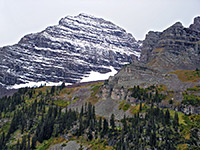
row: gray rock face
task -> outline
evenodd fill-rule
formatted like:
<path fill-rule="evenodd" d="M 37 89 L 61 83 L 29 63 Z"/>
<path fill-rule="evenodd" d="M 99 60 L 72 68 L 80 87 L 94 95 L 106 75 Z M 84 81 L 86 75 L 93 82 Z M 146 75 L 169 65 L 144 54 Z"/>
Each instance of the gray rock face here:
<path fill-rule="evenodd" d="M 169 73 L 170 71 L 181 70 L 193 70 L 200 67 L 200 32 L 190 28 L 185 28 L 179 21 L 173 25 L 162 32 L 156 32 L 150 31 L 146 36 L 146 38 L 143 42 L 141 50 L 141 55 L 140 60 L 124 67 L 113 77 L 110 77 L 108 81 L 102 88 L 102 99 L 111 99 L 120 101 L 124 100 L 128 100 L 128 88 L 130 88 L 138 85 L 144 88 L 146 88 L 152 85 L 165 85 L 168 91 L 174 91 L 175 94 L 173 98 L 180 102 L 182 101 L 183 97 L 182 92 L 185 92 L 186 89 L 200 84 L 200 81 L 194 82 L 183 82 L 179 80 L 176 74 Z M 192 109 L 183 107 L 187 110 L 183 110 L 183 112 L 199 113 L 199 109 Z M 169 107 L 164 105 L 163 107 Z M 129 101 L 134 101 L 133 99 Z M 197 18 L 195 22 L 197 22 Z"/>
<path fill-rule="evenodd" d="M 95 108 L 96 108 L 95 110 L 97 115 L 102 116 L 108 118 L 110 118 L 113 113 L 115 115 L 115 119 L 119 120 L 123 119 L 124 115 L 128 116 L 132 116 L 131 115 L 129 111 L 124 112 L 123 110 L 119 110 L 119 101 L 116 101 L 112 99 L 108 99 L 104 101 L 99 101 L 99 102 L 95 104 Z"/>
<path fill-rule="evenodd" d="M 49 150 L 79 150 L 80 148 L 80 144 L 79 144 L 75 141 L 68 141 L 70 142 L 66 143 L 65 142 L 66 146 L 63 146 L 64 142 L 63 144 L 57 144 L 50 147 Z M 86 148 L 82 148 L 85 150 L 86 150 Z"/>
<path fill-rule="evenodd" d="M 200 32 L 200 15 L 198 18 L 197 16 L 194 20 L 194 23 L 190 25 L 190 27 L 189 28 L 193 30 L 195 30 L 199 32 Z"/>
<path fill-rule="evenodd" d="M 162 72 L 159 70 L 147 65 L 140 62 L 138 63 L 133 63 L 123 68 L 113 77 L 109 78 L 108 85 L 105 86 L 105 89 L 102 90 L 102 95 L 105 97 L 113 97 L 114 99 L 121 100 L 125 99 L 126 96 L 124 90 L 125 92 L 127 88 L 133 87 L 138 85 L 144 87 L 142 88 L 146 88 L 152 85 L 166 85 L 167 88 L 174 91 L 179 92 L 185 91 L 187 88 L 192 87 L 198 83 L 193 83 L 189 82 L 185 83 L 182 83 L 175 74 L 166 73 Z M 113 92 L 117 94 L 117 96 L 114 95 Z M 110 88 L 111 89 L 113 90 L 109 92 Z"/>
<path fill-rule="evenodd" d="M 10 85 L 23 83 L 32 81 L 36 82 L 41 81 L 45 81 L 56 82 L 60 81 L 68 83 L 72 83 L 79 82 L 83 76 L 87 74 L 91 71 L 97 71 L 95 72 L 105 73 L 111 71 L 108 66 L 111 66 L 118 70 L 120 69 L 122 65 L 129 63 L 136 59 L 140 53 L 140 47 L 134 37 L 123 29 L 112 23 L 101 18 L 98 18 L 84 14 L 81 14 L 77 16 L 68 16 L 60 20 L 58 25 L 48 27 L 41 32 L 24 36 L 17 44 L 0 48 L 0 84 L 4 85 Z"/>
<path fill-rule="evenodd" d="M 141 56 L 141 62 L 165 72 L 167 71 L 171 71 L 181 69 L 188 69 L 190 70 L 195 69 L 200 67 L 200 33 L 196 31 L 189 28 L 184 28 L 180 22 L 178 22 L 173 25 L 164 31 L 162 32 L 149 32 L 146 37 L 146 38 L 143 43 L 143 46 Z"/>
<path fill-rule="evenodd" d="M 152 52 L 154 48 L 160 37 L 161 33 L 162 32 L 156 32 L 150 31 L 146 36 L 145 40 L 143 42 L 141 56 L 140 58 L 141 62 L 146 63 L 148 63 L 151 59 L 152 61 L 153 55 L 152 57 Z"/>
<path fill-rule="evenodd" d="M 188 84 L 183 83 L 178 79 L 176 75 L 170 74 L 167 72 L 182 69 L 186 69 L 190 70 L 200 68 L 200 33 L 196 31 L 189 28 L 185 28 L 179 21 L 173 25 L 162 32 L 155 32 L 151 31 L 147 34 L 145 39 L 143 42 L 141 56 L 139 62 L 132 63 L 131 65 L 128 65 L 120 70 L 114 77 L 109 79 L 108 85 L 112 88 L 118 86 L 119 88 L 123 86 L 124 87 L 132 87 L 136 85 L 141 85 L 139 86 L 147 87 L 151 85 L 156 85 L 165 84 L 171 90 L 179 91 L 183 91 L 190 86 L 195 86 L 191 83 L 186 83 Z"/>

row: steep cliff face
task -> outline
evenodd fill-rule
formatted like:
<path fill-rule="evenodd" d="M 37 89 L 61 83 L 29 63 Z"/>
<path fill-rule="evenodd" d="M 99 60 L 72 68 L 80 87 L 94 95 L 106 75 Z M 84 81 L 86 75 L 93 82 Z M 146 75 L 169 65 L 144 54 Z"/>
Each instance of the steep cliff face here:
<path fill-rule="evenodd" d="M 200 33 L 196 31 L 189 28 L 184 28 L 180 22 L 178 22 L 173 25 L 167 29 L 162 32 L 151 32 L 147 35 L 143 45 L 141 56 L 141 61 L 150 66 L 154 68 L 156 68 L 165 72 L 167 71 L 171 71 L 181 69 L 195 69 L 200 67 L 200 56 L 199 58 L 200 50 Z"/>
<path fill-rule="evenodd" d="M 143 41 L 142 50 L 141 54 L 140 61 L 146 64 L 146 63 L 150 62 L 153 58 L 152 53 L 153 49 L 155 49 L 157 43 L 160 38 L 161 34 L 161 32 L 158 32 L 150 31 L 146 36 L 145 40 Z"/>
<path fill-rule="evenodd" d="M 114 86 L 123 87 L 121 86 L 128 87 L 132 87 L 136 85 L 141 85 L 139 86 L 147 87 L 151 85 L 156 85 L 163 84 L 167 85 L 168 89 L 179 91 L 184 91 L 188 87 L 192 85 L 188 83 L 183 83 L 178 79 L 176 75 L 168 73 L 171 71 L 184 69 L 182 70 L 195 70 L 196 68 L 200 68 L 200 33 L 195 30 L 189 28 L 185 28 L 179 21 L 173 25 L 162 32 L 155 32 L 151 31 L 147 34 L 142 46 L 142 50 L 140 60 L 139 62 L 128 65 L 121 69 L 114 77 L 109 79 L 109 85 Z"/>
<path fill-rule="evenodd" d="M 189 28 L 196 31 L 200 32 L 200 17 L 196 17 L 194 20 L 194 23 L 190 25 L 190 27 Z"/>
<path fill-rule="evenodd" d="M 146 35 L 146 39 L 143 41 L 141 56 L 139 62 L 128 65 L 122 68 L 114 77 L 110 77 L 108 81 L 104 85 L 102 88 L 102 98 L 107 99 L 111 98 L 114 100 L 124 101 L 123 100 L 129 101 L 130 92 L 128 93 L 129 89 L 135 86 L 139 86 L 143 88 L 147 88 L 151 86 L 164 86 L 165 90 L 161 91 L 169 97 L 176 101 L 176 106 L 170 105 L 169 107 L 168 100 L 170 99 L 166 99 L 163 103 L 159 104 L 162 107 L 174 109 L 178 106 L 182 107 L 180 108 L 185 114 L 186 110 L 196 110 L 194 111 L 188 111 L 191 113 L 200 113 L 200 106 L 197 107 L 184 105 L 180 105 L 184 97 L 184 93 L 188 94 L 187 89 L 192 88 L 200 85 L 200 78 L 199 73 L 195 71 L 190 71 L 200 67 L 200 32 L 196 30 L 198 27 L 197 21 L 195 21 L 195 28 L 186 28 L 179 22 L 176 23 L 162 32 L 155 32 L 151 31 Z M 181 76 L 183 77 L 187 76 L 187 81 L 182 81 L 178 75 L 181 71 L 181 70 L 185 70 L 187 72 Z M 194 80 L 190 80 L 193 76 L 197 79 Z M 170 91 L 174 91 L 173 92 L 170 97 Z M 192 93 L 199 96 L 197 91 L 197 93 Z"/>
<path fill-rule="evenodd" d="M 81 14 L 77 16 L 68 16 L 60 20 L 58 25 L 48 27 L 41 32 L 24 36 L 19 42 L 19 43 L 12 46 L 7 46 L 0 49 L 0 84 L 4 85 L 10 85 L 24 83 L 32 81 L 36 82 L 41 81 L 59 82 L 60 81 L 68 83 L 73 83 L 78 82 L 91 71 L 106 73 L 111 71 L 110 66 L 114 67 L 118 71 L 122 65 L 132 62 L 138 58 L 140 54 L 140 47 L 134 37 L 123 29 L 112 23 L 101 18 L 96 18 L 96 17 L 84 14 Z"/>

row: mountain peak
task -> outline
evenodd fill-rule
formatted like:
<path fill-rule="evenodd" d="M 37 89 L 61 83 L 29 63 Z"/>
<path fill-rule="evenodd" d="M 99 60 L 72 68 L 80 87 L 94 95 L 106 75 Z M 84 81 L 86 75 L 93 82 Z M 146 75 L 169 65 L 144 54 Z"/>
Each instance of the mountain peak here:
<path fill-rule="evenodd" d="M 82 17 L 93 18 L 97 18 L 95 16 L 85 13 L 81 13 L 76 17 Z"/>
<path fill-rule="evenodd" d="M 102 18 L 96 17 L 95 16 L 84 13 L 80 13 L 79 15 L 75 16 L 67 16 L 63 18 L 59 21 L 59 25 L 64 26 L 69 26 L 67 25 L 72 24 L 74 26 L 80 26 L 80 25 L 89 27 L 94 28 L 94 27 L 97 28 L 105 28 L 109 30 L 119 30 L 125 32 L 125 30 L 111 22 L 106 20 Z"/>
<path fill-rule="evenodd" d="M 200 32 L 200 16 L 198 16 L 194 18 L 194 22 L 195 23 L 191 24 L 189 28 L 196 31 Z"/>
<path fill-rule="evenodd" d="M 178 21 L 179 22 L 177 22 L 170 27 L 174 27 L 176 28 L 179 27 L 177 28 L 181 27 L 182 28 L 183 27 L 182 23 Z"/>
<path fill-rule="evenodd" d="M 23 37 L 18 44 L 11 46 L 4 47 L 3 52 L 0 47 L 0 84 L 7 85 L 20 84 L 34 81 L 39 82 L 43 81 L 52 82 L 57 82 L 74 83 L 79 82 L 84 78 L 93 72 L 104 73 L 104 74 L 113 71 L 109 68 L 113 67 L 115 70 L 119 70 L 124 64 L 130 63 L 137 59 L 140 55 L 140 46 L 132 35 L 128 33 L 122 28 L 109 21 L 86 14 L 82 13 L 76 16 L 66 16 L 59 21 L 59 25 L 51 26 L 42 31 L 35 34 L 30 34 Z"/>

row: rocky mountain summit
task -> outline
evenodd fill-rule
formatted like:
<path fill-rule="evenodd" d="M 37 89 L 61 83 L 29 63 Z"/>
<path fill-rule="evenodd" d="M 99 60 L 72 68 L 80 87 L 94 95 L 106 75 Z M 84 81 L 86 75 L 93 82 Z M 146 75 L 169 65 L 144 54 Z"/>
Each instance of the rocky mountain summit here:
<path fill-rule="evenodd" d="M 115 76 L 109 79 L 109 83 L 114 86 L 118 85 L 128 87 L 126 86 L 131 86 L 140 85 L 145 87 L 153 84 L 156 85 L 160 84 L 166 80 L 169 80 L 166 82 L 171 82 L 173 78 L 178 78 L 169 72 L 180 70 L 195 70 L 196 68 L 200 68 L 200 33 L 197 31 L 190 28 L 185 28 L 179 21 L 173 25 L 162 32 L 157 32 L 151 31 L 147 34 L 142 46 L 141 53 L 140 61 L 136 62 L 126 66 L 119 71 Z M 172 85 L 168 85 L 171 90 L 174 87 L 170 87 Z M 174 81 L 174 83 L 178 84 L 178 81 Z M 174 89 L 180 90 L 180 88 L 176 88 Z M 131 84 L 129 83 L 134 82 Z"/>
<path fill-rule="evenodd" d="M 140 48 L 139 44 L 131 34 L 126 32 L 125 30 L 114 24 L 101 18 L 97 18 L 86 14 L 80 14 L 77 16 L 68 16 L 60 20 L 58 25 L 48 27 L 44 30 L 37 33 L 26 35 L 16 44 L 11 46 L 7 46 L 0 48 L 0 84 L 5 86 L 24 83 L 32 81 L 33 82 L 45 81 L 52 82 L 57 82 L 61 81 L 67 83 L 75 83 L 80 81 L 81 79 L 92 71 L 96 72 L 105 73 L 110 72 L 110 66 L 118 70 L 125 64 L 132 62 L 138 58 L 140 54 Z"/>
<path fill-rule="evenodd" d="M 146 38 L 143 43 L 143 46 L 141 56 L 141 61 L 149 66 L 156 68 L 165 72 L 167 71 L 171 71 L 181 69 L 188 69 L 190 70 L 198 68 L 200 65 L 200 56 L 199 58 L 200 50 L 200 33 L 195 30 L 188 28 L 183 27 L 181 23 L 179 22 L 178 22 L 173 25 L 167 29 L 162 32 L 152 32 L 152 31 L 147 34 Z"/>
<path fill-rule="evenodd" d="M 198 18 L 197 16 L 194 20 L 194 23 L 190 25 L 190 27 L 189 28 L 193 30 L 195 30 L 199 32 L 200 32 L 200 15 Z"/>
<path fill-rule="evenodd" d="M 178 106 L 182 107 L 182 111 L 186 113 L 200 113 L 200 106 L 196 104 L 195 108 L 187 105 L 181 106 L 182 100 L 186 101 L 190 99 L 199 101 L 199 95 L 200 93 L 198 88 L 200 85 L 200 76 L 199 72 L 200 64 L 200 32 L 197 30 L 199 26 L 198 23 L 199 17 L 196 17 L 194 23 L 190 28 L 186 28 L 179 22 L 176 23 L 168 28 L 162 32 L 157 32 L 151 31 L 147 34 L 142 46 L 141 53 L 140 61 L 136 63 L 133 63 L 122 68 L 114 77 L 110 77 L 102 89 L 102 99 L 112 99 L 120 101 L 124 100 L 129 101 L 131 96 L 129 92 L 131 88 L 135 86 L 139 86 L 146 89 L 152 86 L 158 87 L 158 89 L 162 89 L 161 93 L 167 95 L 168 95 L 165 101 L 162 102 L 162 107 L 167 108 L 174 108 Z M 168 100 L 174 100 L 174 105 L 169 105 Z M 194 90 L 192 92 L 189 90 Z M 171 92 L 174 94 L 169 94 Z"/>

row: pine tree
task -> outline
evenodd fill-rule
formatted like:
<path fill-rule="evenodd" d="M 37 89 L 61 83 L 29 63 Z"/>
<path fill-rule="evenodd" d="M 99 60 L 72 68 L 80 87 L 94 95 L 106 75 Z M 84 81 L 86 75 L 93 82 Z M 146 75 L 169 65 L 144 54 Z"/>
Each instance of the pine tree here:
<path fill-rule="evenodd" d="M 92 132 L 89 128 L 89 131 L 87 135 L 88 136 L 88 140 L 90 140 L 90 142 L 93 138 Z"/>
<path fill-rule="evenodd" d="M 79 120 L 79 127 L 78 136 L 81 136 L 83 134 L 83 130 L 84 128 L 83 127 L 82 116 Z"/>
<path fill-rule="evenodd" d="M 173 125 L 173 126 L 177 132 L 177 129 L 179 125 L 179 119 L 177 111 L 174 116 Z"/>
<path fill-rule="evenodd" d="M 106 134 L 108 130 L 108 123 L 106 119 L 104 117 L 103 126 L 103 133 Z"/>
<path fill-rule="evenodd" d="M 20 150 L 20 147 L 19 138 L 16 145 L 16 150 Z"/>
<path fill-rule="evenodd" d="M 83 105 L 82 105 L 80 114 L 80 118 L 82 118 L 84 111 L 83 113 L 84 109 L 83 111 Z"/>
<path fill-rule="evenodd" d="M 142 103 L 140 103 L 139 111 L 141 112 L 142 110 Z"/>
<path fill-rule="evenodd" d="M 3 149 L 5 144 L 5 139 L 6 141 L 5 136 L 5 134 L 4 131 L 0 137 L 0 149 Z"/>
<path fill-rule="evenodd" d="M 61 90 L 65 88 L 65 83 L 63 82 L 60 87 L 60 91 Z"/>
<path fill-rule="evenodd" d="M 35 134 L 32 139 L 32 143 L 31 148 L 34 149 L 36 148 L 37 136 Z"/>
<path fill-rule="evenodd" d="M 30 134 L 28 134 L 28 141 L 27 150 L 30 150 Z"/>
<path fill-rule="evenodd" d="M 102 118 L 100 117 L 99 120 L 98 129 L 99 133 L 102 129 Z"/>
<path fill-rule="evenodd" d="M 26 136 L 23 136 L 20 148 L 20 150 L 26 150 Z"/>
<path fill-rule="evenodd" d="M 54 95 L 55 91 L 55 86 L 52 86 L 50 93 L 52 95 Z"/>
<path fill-rule="evenodd" d="M 168 108 L 165 113 L 165 122 L 168 126 L 170 123 L 170 114 Z"/>
<path fill-rule="evenodd" d="M 123 129 L 126 134 L 127 131 L 127 125 L 126 116 L 124 114 L 123 123 Z"/>
<path fill-rule="evenodd" d="M 155 147 L 156 143 L 156 134 L 154 130 L 153 133 L 150 134 L 150 144 L 152 148 Z"/>
<path fill-rule="evenodd" d="M 111 117 L 110 121 L 110 125 L 112 129 L 112 131 L 114 131 L 115 125 L 115 121 L 114 114 L 112 114 Z"/>

